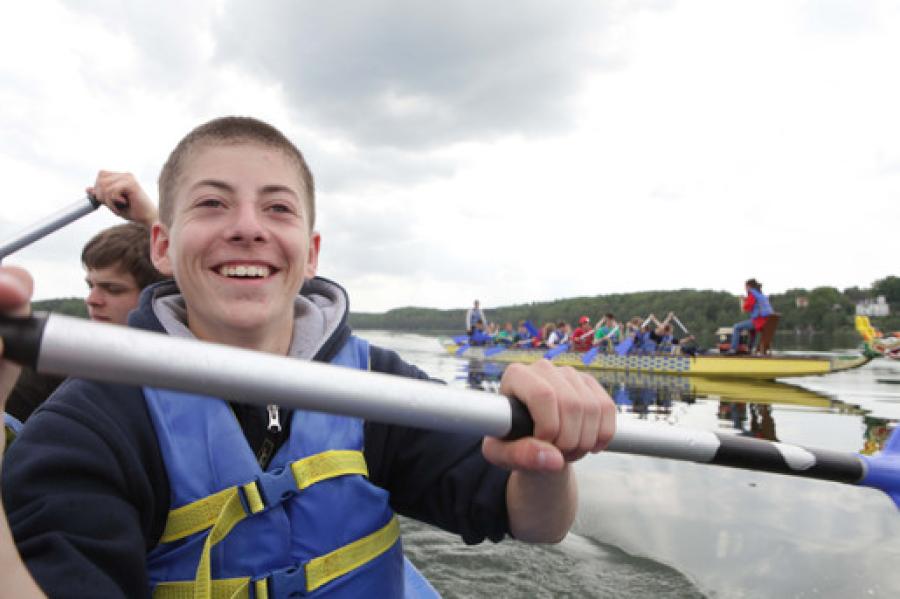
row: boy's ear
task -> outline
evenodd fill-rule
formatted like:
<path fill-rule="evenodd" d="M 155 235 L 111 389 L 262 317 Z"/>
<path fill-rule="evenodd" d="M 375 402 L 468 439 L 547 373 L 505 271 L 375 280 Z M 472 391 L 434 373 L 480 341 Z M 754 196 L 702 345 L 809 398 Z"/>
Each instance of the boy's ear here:
<path fill-rule="evenodd" d="M 317 271 L 319 250 L 320 250 L 321 237 L 320 233 L 313 231 L 310 237 L 308 254 L 305 267 L 304 279 L 310 279 L 315 277 Z"/>
<path fill-rule="evenodd" d="M 168 252 L 169 248 L 169 233 L 167 229 L 164 225 L 157 221 L 153 225 L 151 229 L 151 259 L 156 269 L 162 274 L 168 276 L 173 276 L 173 272 Z"/>

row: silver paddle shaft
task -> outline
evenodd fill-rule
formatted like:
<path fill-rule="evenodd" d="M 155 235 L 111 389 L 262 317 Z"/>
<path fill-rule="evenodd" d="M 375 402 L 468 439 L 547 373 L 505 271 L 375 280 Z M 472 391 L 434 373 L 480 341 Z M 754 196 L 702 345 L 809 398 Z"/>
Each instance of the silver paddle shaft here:
<path fill-rule="evenodd" d="M 96 210 L 100 204 L 97 200 L 87 197 L 67 207 L 34 225 L 11 240 L 0 245 L 0 260 L 74 221 Z"/>
<path fill-rule="evenodd" d="M 346 368 L 198 341 L 51 314 L 44 329 L 37 370 L 44 373 L 74 376 L 116 383 L 167 388 L 263 406 L 274 403 L 286 407 L 354 416 L 369 420 L 451 432 L 466 432 L 503 437 L 511 428 L 511 407 L 506 398 L 482 392 L 454 389 L 440 384 Z"/>

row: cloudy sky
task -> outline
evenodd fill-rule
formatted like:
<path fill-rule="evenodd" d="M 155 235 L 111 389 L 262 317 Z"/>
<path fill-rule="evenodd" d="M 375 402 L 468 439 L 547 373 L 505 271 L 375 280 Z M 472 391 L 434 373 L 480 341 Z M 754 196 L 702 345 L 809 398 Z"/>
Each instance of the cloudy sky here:
<path fill-rule="evenodd" d="M 155 178 L 170 149 L 192 126 L 224 114 L 250 114 L 276 124 L 303 149 L 316 176 L 322 249 L 320 273 L 347 286 L 355 310 L 378 311 L 400 306 L 465 307 L 477 296 L 486 306 L 649 289 L 702 288 L 741 292 L 743 279 L 756 276 L 770 292 L 823 285 L 861 286 L 898 271 L 897 239 L 900 211 L 900 10 L 894 2 L 845 0 L 728 2 L 715 0 L 426 2 L 375 0 L 349 2 L 208 0 L 138 2 L 33 0 L 5 5 L 0 34 L 0 240 L 77 201 L 99 168 L 134 172 L 156 198 Z M 117 219 L 99 211 L 4 260 L 28 267 L 35 276 L 37 299 L 84 294 L 78 255 L 88 237 Z"/>

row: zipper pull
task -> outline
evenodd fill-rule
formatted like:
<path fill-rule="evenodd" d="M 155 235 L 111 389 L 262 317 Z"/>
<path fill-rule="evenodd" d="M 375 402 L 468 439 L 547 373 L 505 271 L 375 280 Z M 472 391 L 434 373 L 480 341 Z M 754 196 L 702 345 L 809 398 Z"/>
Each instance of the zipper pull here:
<path fill-rule="evenodd" d="M 282 428 L 279 417 L 279 409 L 277 405 L 273 404 L 267 405 L 268 419 L 269 419 L 267 428 L 269 432 L 277 433 L 281 432 Z"/>

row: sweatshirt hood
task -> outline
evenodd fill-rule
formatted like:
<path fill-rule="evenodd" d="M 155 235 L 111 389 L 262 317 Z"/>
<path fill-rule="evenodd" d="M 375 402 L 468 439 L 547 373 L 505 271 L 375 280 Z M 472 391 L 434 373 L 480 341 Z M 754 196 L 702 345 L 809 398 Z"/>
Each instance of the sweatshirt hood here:
<path fill-rule="evenodd" d="M 305 282 L 294 302 L 294 324 L 291 344 L 288 355 L 303 359 L 327 360 L 349 334 L 347 320 L 349 309 L 349 301 L 345 290 L 337 283 L 321 277 L 316 277 Z M 164 332 L 177 337 L 195 338 L 188 325 L 185 300 L 174 281 L 168 280 L 146 287 L 141 295 L 139 307 L 129 316 L 129 326 Z"/>

